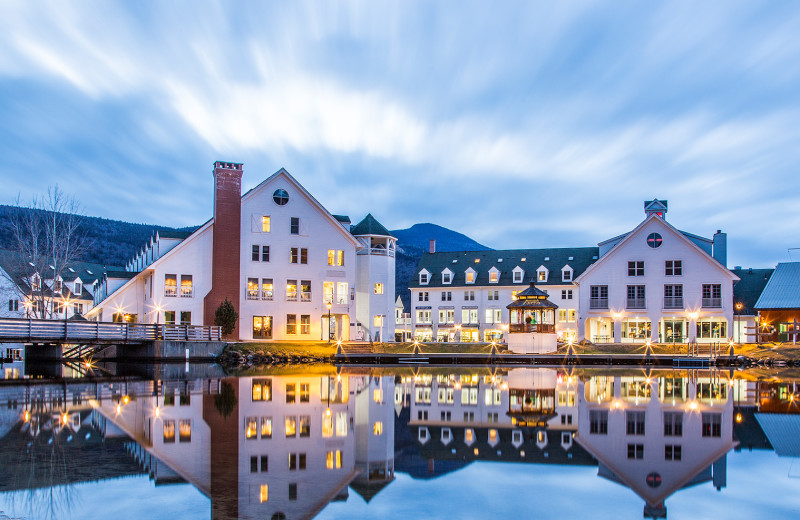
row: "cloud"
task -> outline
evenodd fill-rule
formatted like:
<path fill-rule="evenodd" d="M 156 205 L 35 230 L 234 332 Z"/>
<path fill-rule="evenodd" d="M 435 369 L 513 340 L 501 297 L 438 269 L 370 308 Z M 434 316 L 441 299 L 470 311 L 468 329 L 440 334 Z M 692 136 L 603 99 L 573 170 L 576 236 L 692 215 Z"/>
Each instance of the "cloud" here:
<path fill-rule="evenodd" d="M 93 200 L 87 206 L 115 218 L 193 224 L 207 219 L 208 165 L 217 158 L 246 161 L 246 184 L 252 184 L 284 165 L 311 189 L 323 189 L 331 211 L 361 215 L 372 210 L 391 228 L 427 220 L 454 227 L 491 246 L 587 245 L 637 224 L 642 199 L 654 197 L 670 198 L 672 218 L 689 231 L 706 234 L 718 228 L 772 242 L 767 251 L 731 250 L 732 259 L 771 263 L 785 250 L 790 219 L 763 225 L 777 203 L 791 211 L 797 201 L 800 130 L 797 126 L 800 44 L 793 35 L 800 9 L 788 3 L 767 8 L 746 3 L 720 3 L 610 6 L 602 2 L 486 6 L 480 3 L 294 3 L 290 5 L 214 2 L 72 4 L 10 1 L 0 6 L 0 108 L 12 116 L 0 123 L 0 147 L 7 148 L 4 177 L 24 166 L 40 184 L 11 181 L 19 190 L 38 190 L 55 179 L 73 182 Z M 149 199 L 120 215 L 113 200 L 122 196 L 126 201 Z M 154 205 L 180 191 L 179 204 Z M 122 191 L 113 181 L 118 179 L 130 180 Z"/>

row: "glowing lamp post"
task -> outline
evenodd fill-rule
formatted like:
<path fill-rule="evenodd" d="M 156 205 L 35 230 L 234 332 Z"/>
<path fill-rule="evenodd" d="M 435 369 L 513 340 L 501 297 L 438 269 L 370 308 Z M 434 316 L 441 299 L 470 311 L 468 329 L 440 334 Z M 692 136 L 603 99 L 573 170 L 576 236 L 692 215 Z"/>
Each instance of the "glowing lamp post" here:
<path fill-rule="evenodd" d="M 68 310 L 70 303 L 70 302 L 69 298 L 65 296 L 63 299 L 64 324 L 64 339 L 66 340 L 68 336 L 67 330 L 68 324 L 67 318 L 68 316 Z"/>
<path fill-rule="evenodd" d="M 326 305 L 328 312 L 328 320 L 327 324 L 328 328 L 328 344 L 330 344 L 331 340 L 332 333 L 331 326 L 331 313 L 332 303 L 329 301 Z"/>
<path fill-rule="evenodd" d="M 740 316 L 743 305 L 740 301 L 735 304 L 735 308 L 736 314 L 739 319 L 735 319 L 736 330 L 736 334 L 737 342 L 741 343 L 740 332 L 739 334 L 740 322 Z"/>

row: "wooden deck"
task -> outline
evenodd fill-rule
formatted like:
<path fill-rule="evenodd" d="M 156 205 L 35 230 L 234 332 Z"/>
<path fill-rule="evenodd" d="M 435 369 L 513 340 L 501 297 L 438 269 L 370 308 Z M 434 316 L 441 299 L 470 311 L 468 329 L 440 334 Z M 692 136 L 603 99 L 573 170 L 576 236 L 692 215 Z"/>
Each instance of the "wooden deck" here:
<path fill-rule="evenodd" d="M 412 365 L 446 366 L 453 365 L 481 366 L 486 365 L 537 366 L 549 367 L 566 365 L 591 367 L 642 366 L 688 368 L 729 367 L 738 366 L 738 358 L 729 356 L 709 357 L 691 357 L 684 355 L 661 354 L 647 356 L 636 354 L 601 354 L 579 355 L 547 354 L 496 354 L 434 353 L 426 354 L 370 353 L 345 353 L 335 356 L 335 361 L 340 364 L 353 365 L 407 366 Z"/>
<path fill-rule="evenodd" d="M 159 340 L 190 341 L 221 341 L 221 327 L 211 326 L 168 325 L 136 323 L 99 322 L 9 318 L 0 318 L 0 342 L 11 343 L 68 344 L 111 344 L 140 343 Z"/>

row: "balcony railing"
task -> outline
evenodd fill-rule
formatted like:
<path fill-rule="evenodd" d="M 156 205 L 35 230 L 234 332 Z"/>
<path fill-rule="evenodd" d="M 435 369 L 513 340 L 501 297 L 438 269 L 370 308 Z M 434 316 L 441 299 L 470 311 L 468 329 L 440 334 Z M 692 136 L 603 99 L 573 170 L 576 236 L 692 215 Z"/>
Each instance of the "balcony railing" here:
<path fill-rule="evenodd" d="M 366 248 L 362 249 L 357 252 L 358 255 L 371 255 L 384 256 L 395 257 L 395 252 L 393 248 L 388 250 L 385 248 L 379 248 L 373 247 L 371 248 Z"/>
<path fill-rule="evenodd" d="M 643 298 L 627 298 L 626 309 L 646 309 L 646 300 Z"/>
<path fill-rule="evenodd" d="M 286 301 L 297 301 L 297 293 L 295 292 L 287 292 L 286 295 Z"/>
<path fill-rule="evenodd" d="M 165 296 L 168 297 L 173 297 L 177 296 L 177 287 L 173 286 L 165 286 Z"/>
<path fill-rule="evenodd" d="M 664 297 L 664 304 L 663 309 L 680 309 L 684 308 L 683 297 Z"/>
<path fill-rule="evenodd" d="M 193 288 L 191 287 L 181 287 L 180 297 L 192 297 L 193 295 Z"/>
<path fill-rule="evenodd" d="M 273 292 L 271 291 L 265 291 L 263 292 L 262 293 L 262 300 L 272 301 L 273 299 Z"/>
<path fill-rule="evenodd" d="M 254 290 L 248 290 L 246 294 L 246 299 L 249 300 L 258 300 L 259 295 L 257 290 L 253 291 Z"/>
<path fill-rule="evenodd" d="M 590 298 L 590 309 L 608 309 L 608 298 Z"/>
<path fill-rule="evenodd" d="M 702 308 L 722 308 L 722 298 L 702 298 Z"/>
<path fill-rule="evenodd" d="M 553 334 L 556 332 L 554 324 L 509 324 L 509 333 L 549 333 Z"/>
<path fill-rule="evenodd" d="M 303 302 L 310 302 L 312 298 L 312 293 L 310 292 L 301 292 L 300 297 L 300 301 Z"/>

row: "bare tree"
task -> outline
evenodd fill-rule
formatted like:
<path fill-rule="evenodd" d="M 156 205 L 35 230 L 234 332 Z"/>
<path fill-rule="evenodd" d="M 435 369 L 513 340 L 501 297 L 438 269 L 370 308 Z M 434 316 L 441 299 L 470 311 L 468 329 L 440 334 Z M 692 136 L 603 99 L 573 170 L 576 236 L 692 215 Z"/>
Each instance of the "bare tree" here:
<path fill-rule="evenodd" d="M 13 257 L 9 262 L 11 272 L 2 273 L 17 290 L 25 308 L 27 316 L 35 318 L 52 318 L 59 304 L 64 302 L 64 287 L 60 283 L 67 268 L 79 259 L 85 251 L 87 242 L 85 233 L 81 230 L 82 208 L 75 198 L 66 194 L 56 185 L 49 188 L 44 196 L 34 196 L 29 203 L 23 203 L 18 195 L 16 203 L 18 210 L 10 219 L 13 239 L 12 248 Z"/>

